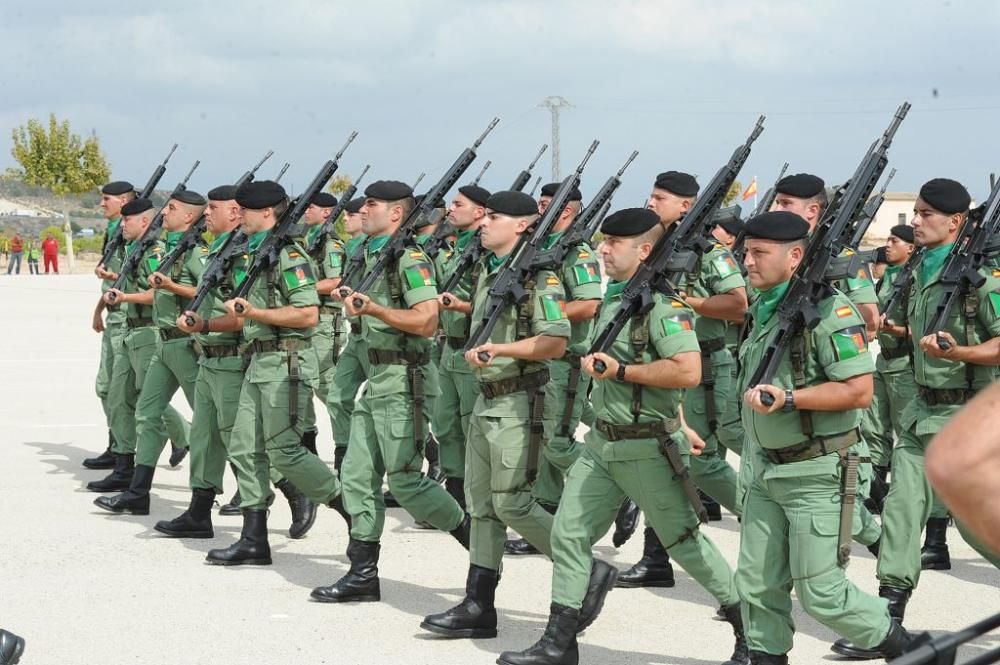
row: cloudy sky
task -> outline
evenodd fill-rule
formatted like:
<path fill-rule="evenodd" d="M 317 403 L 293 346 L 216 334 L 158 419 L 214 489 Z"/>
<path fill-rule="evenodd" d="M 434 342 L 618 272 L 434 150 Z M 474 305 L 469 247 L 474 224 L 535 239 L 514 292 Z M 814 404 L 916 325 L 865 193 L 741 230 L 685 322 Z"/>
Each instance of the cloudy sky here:
<path fill-rule="evenodd" d="M 270 148 L 276 155 L 261 173 L 271 177 L 285 160 L 293 163 L 284 183 L 300 190 L 354 129 L 360 135 L 341 163 L 341 174 L 354 174 L 371 162 L 371 177 L 410 181 L 426 170 L 428 186 L 496 115 L 501 119 L 466 178 L 473 178 L 486 158 L 493 162 L 482 183 L 492 189 L 504 189 L 551 135 L 550 113 L 538 104 L 549 95 L 560 95 L 574 105 L 562 112 L 562 174 L 574 166 L 594 138 L 602 141 L 584 177 L 585 196 L 616 170 L 634 148 L 640 152 L 615 200 L 618 206 L 641 204 L 657 171 L 685 169 L 706 182 L 746 136 L 760 113 L 768 119 L 741 179 L 745 185 L 756 174 L 764 190 L 785 160 L 793 171 L 812 171 L 832 182 L 846 179 L 902 100 L 914 104 L 890 154 L 899 173 L 892 189 L 912 191 L 932 176 L 962 179 L 978 199 L 985 195 L 990 171 L 1000 171 L 1000 71 L 996 63 L 1000 2 L 966 0 L 932 1 L 632 0 L 373 0 L 353 2 L 309 0 L 142 3 L 12 0 L 0 25 L 3 146 L 0 169 L 11 165 L 9 129 L 53 112 L 82 133 L 96 131 L 118 177 L 140 184 L 174 141 L 181 145 L 161 186 L 170 188 L 196 158 L 203 163 L 191 184 L 202 190 L 233 180 Z M 549 179 L 551 150 L 536 171 Z"/>

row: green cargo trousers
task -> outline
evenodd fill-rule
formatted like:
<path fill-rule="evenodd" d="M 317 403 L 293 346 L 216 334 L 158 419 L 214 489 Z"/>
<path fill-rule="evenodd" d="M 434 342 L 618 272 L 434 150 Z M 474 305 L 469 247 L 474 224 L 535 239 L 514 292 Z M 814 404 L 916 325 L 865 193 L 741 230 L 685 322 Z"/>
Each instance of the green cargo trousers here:
<path fill-rule="evenodd" d="M 155 327 L 144 327 L 126 331 L 120 350 L 116 352 L 108 397 L 112 413 L 112 431 L 115 441 L 112 452 L 120 454 L 134 454 L 136 450 L 136 407 L 149 365 L 158 348 L 159 340 Z M 167 406 L 157 429 L 157 435 L 165 441 L 168 436 L 177 447 L 188 447 L 189 424 L 173 407 Z"/>
<path fill-rule="evenodd" d="M 198 372 L 198 360 L 190 338 L 161 341 L 146 371 L 136 408 L 136 464 L 155 467 L 166 443 L 163 433 L 163 419 L 171 399 L 179 387 L 183 392 L 190 407 L 194 408 L 194 390 Z"/>
<path fill-rule="evenodd" d="M 124 323 L 120 322 L 114 322 L 109 319 L 102 334 L 100 360 L 98 372 L 95 381 L 95 391 L 101 403 L 110 429 L 112 422 L 112 411 L 109 396 L 115 357 L 121 357 L 121 348 L 126 330 Z"/>
<path fill-rule="evenodd" d="M 455 500 L 443 487 L 422 474 L 423 451 L 414 440 L 413 402 L 408 392 L 377 397 L 363 396 L 352 414 L 351 438 L 341 472 L 344 486 L 344 505 L 352 519 L 351 538 L 368 542 L 379 542 L 384 526 L 385 509 L 382 490 L 383 478 L 387 478 L 389 489 L 402 507 L 417 521 L 426 522 L 443 531 L 453 531 L 464 521 L 464 512 Z"/>
<path fill-rule="evenodd" d="M 874 375 L 874 393 L 872 403 L 865 412 L 861 427 L 864 438 L 870 444 L 872 464 L 879 466 L 887 466 L 891 462 L 894 437 L 902 434 L 901 416 L 906 405 L 916 398 L 917 388 L 912 370 L 908 368 L 904 371 L 889 372 L 877 370 Z"/>
<path fill-rule="evenodd" d="M 553 517 L 534 499 L 529 472 L 529 437 L 530 411 L 527 394 L 522 391 L 491 399 L 478 396 L 471 418 L 466 454 L 465 491 L 471 519 L 470 564 L 496 571 L 500 568 L 508 525 L 547 556 L 552 556 L 550 539 Z M 543 442 L 550 437 L 554 429 L 554 395 L 551 381 L 546 392 Z"/>
<path fill-rule="evenodd" d="M 332 423 L 334 443 L 337 448 L 345 448 L 350 441 L 351 421 L 359 389 L 366 379 L 367 373 L 366 346 L 360 335 L 352 333 L 338 359 L 331 385 L 327 394 L 326 403 Z"/>
<path fill-rule="evenodd" d="M 791 596 L 793 587 L 804 610 L 819 622 L 863 648 L 872 648 L 885 640 L 890 628 L 887 601 L 863 592 L 846 578 L 846 570 L 838 565 L 837 558 L 840 511 L 840 456 L 835 453 L 803 462 L 776 465 L 757 451 L 753 460 L 754 475 L 749 485 L 744 508 L 736 582 L 742 605 L 743 620 L 749 649 L 777 655 L 788 653 L 792 647 L 794 629 Z"/>
<path fill-rule="evenodd" d="M 293 426 L 290 414 L 289 354 L 283 351 L 257 353 L 253 355 L 241 387 L 237 412 L 230 439 L 230 458 L 236 468 L 243 509 L 264 509 L 270 493 L 270 479 L 287 478 L 314 503 L 327 504 L 340 494 L 341 487 L 336 475 L 320 458 L 307 451 L 301 444 L 302 433 L 315 427 L 315 413 L 312 403 L 314 386 L 318 376 L 318 359 L 310 346 L 298 351 L 300 378 L 295 397 L 297 417 Z"/>
<path fill-rule="evenodd" d="M 551 601 L 579 609 L 588 587 L 592 561 L 592 547 L 609 529 L 624 498 L 629 497 L 639 506 L 674 560 L 724 606 L 739 602 L 732 571 L 716 545 L 698 529 L 698 520 L 691 505 L 667 460 L 659 454 L 656 439 L 650 439 L 648 444 L 654 457 L 606 462 L 588 446 L 584 447 L 579 459 L 570 469 L 552 531 L 553 580 Z M 607 442 L 595 429 L 586 434 L 588 441 Z M 642 445 L 639 441 L 628 441 L 630 446 Z"/>
<path fill-rule="evenodd" d="M 191 426 L 190 465 L 190 485 L 192 489 L 211 489 L 220 495 L 224 488 L 224 473 L 229 454 L 232 433 L 239 405 L 243 379 L 242 358 L 235 356 L 203 360 L 195 383 L 193 415 Z"/>
<path fill-rule="evenodd" d="M 533 493 L 537 501 L 553 506 L 558 505 L 563 492 L 565 475 L 579 456 L 582 449 L 581 444 L 575 440 L 575 433 L 582 417 L 592 379 L 589 375 L 579 369 L 579 358 L 573 360 L 580 374 L 576 389 L 576 394 L 569 417 L 568 428 L 561 428 L 569 398 L 567 393 L 572 365 L 563 359 L 549 361 L 550 380 L 555 389 L 557 408 L 553 411 L 555 419 L 553 436 L 546 441 L 539 465 L 538 476 L 533 489 Z"/>
<path fill-rule="evenodd" d="M 883 535 L 879 555 L 877 570 L 880 585 L 900 589 L 916 589 L 921 571 L 921 537 L 922 531 L 932 510 L 933 494 L 925 473 L 924 465 L 926 449 L 935 433 L 918 434 L 911 428 L 903 432 L 893 452 L 892 461 L 892 480 L 883 513 Z M 1000 568 L 1000 553 L 990 551 L 960 523 L 956 521 L 956 525 L 965 541 L 993 565 Z"/>
<path fill-rule="evenodd" d="M 447 343 L 442 352 L 442 357 L 438 371 L 438 377 L 441 393 L 436 399 L 433 421 L 435 435 L 439 443 L 439 464 L 446 478 L 465 478 L 466 443 L 472 410 L 479 393 L 478 385 L 475 376 L 465 360 L 461 349 L 453 350 Z"/>

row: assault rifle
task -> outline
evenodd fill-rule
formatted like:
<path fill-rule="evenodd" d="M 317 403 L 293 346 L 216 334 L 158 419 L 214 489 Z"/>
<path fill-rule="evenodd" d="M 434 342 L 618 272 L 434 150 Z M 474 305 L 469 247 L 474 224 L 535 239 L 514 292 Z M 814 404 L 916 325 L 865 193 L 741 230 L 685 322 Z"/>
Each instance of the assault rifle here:
<path fill-rule="evenodd" d="M 185 254 L 195 246 L 205 230 L 206 224 L 205 214 L 202 214 L 184 233 L 178 241 L 174 249 L 161 262 L 157 272 L 164 274 Z M 270 149 L 261 160 L 252 168 L 243 174 L 235 184 L 237 188 L 253 180 L 257 171 L 273 153 Z M 162 284 L 162 280 L 158 277 L 153 279 L 158 287 Z"/>
<path fill-rule="evenodd" d="M 322 253 L 325 243 L 330 233 L 334 228 L 337 218 L 341 215 L 356 192 L 359 184 L 370 168 L 370 165 L 366 165 L 360 174 L 342 194 L 337 204 L 324 222 L 319 232 L 306 249 L 307 253 L 317 262 L 323 261 Z"/>
<path fill-rule="evenodd" d="M 564 179 L 553 196 L 546 210 L 530 229 L 522 233 L 513 251 L 501 268 L 489 290 L 485 310 L 481 320 L 471 333 L 464 350 L 471 350 L 487 342 L 503 312 L 510 306 L 519 304 L 531 295 L 524 285 L 531 279 L 536 271 L 535 261 L 554 225 L 568 201 L 573 189 L 578 188 L 583 170 L 599 144 L 595 139 L 573 174 Z M 489 354 L 480 351 L 479 358 L 484 362 L 489 361 Z"/>
<path fill-rule="evenodd" d="M 935 638 L 925 632 L 918 635 L 908 647 L 905 654 L 890 661 L 890 665 L 955 665 L 957 650 L 961 646 L 1000 627 L 1000 614 L 996 614 L 954 633 L 947 633 Z M 1000 662 L 1000 647 L 985 646 L 988 650 L 967 661 L 964 665 L 983 665 Z"/>
<path fill-rule="evenodd" d="M 473 144 L 470 148 L 466 148 L 436 184 L 426 194 L 419 205 L 415 206 L 379 252 L 378 258 L 353 291 L 364 294 L 372 287 L 389 265 L 397 260 L 407 248 L 413 244 L 416 231 L 416 223 L 421 217 L 430 216 L 433 212 L 436 202 L 442 199 L 469 167 L 476 157 L 476 150 L 487 136 L 499 122 L 499 118 L 494 118 L 486 129 Z M 348 297 L 352 290 L 344 285 L 340 290 L 342 299 Z M 363 306 L 363 300 L 356 298 L 352 301 L 357 309 Z"/>
<path fill-rule="evenodd" d="M 290 163 L 286 162 L 279 171 L 274 179 L 274 182 L 279 182 L 290 166 Z"/>
<path fill-rule="evenodd" d="M 242 282 L 234 290 L 232 298 L 246 298 L 255 281 L 279 261 L 281 252 L 292 241 L 291 232 L 315 197 L 327 184 L 339 167 L 339 160 L 356 137 L 358 132 L 353 131 L 343 146 L 333 159 L 326 162 L 308 186 L 289 206 L 268 235 L 254 253 L 254 260 Z M 238 303 L 235 308 L 238 315 L 244 312 L 244 308 Z"/>
<path fill-rule="evenodd" d="M 690 272 L 700 259 L 701 253 L 711 248 L 712 244 L 705 235 L 710 232 L 713 217 L 749 156 L 752 144 L 763 130 L 764 117 L 760 116 L 748 139 L 737 147 L 727 163 L 718 170 L 709 184 L 681 220 L 661 236 L 646 259 L 626 284 L 619 307 L 594 340 L 589 353 L 607 352 L 632 317 L 648 312 L 655 305 L 654 292 L 674 293 L 671 276 L 678 273 Z M 596 359 L 594 366 L 597 372 L 602 373 L 607 370 L 606 363 Z"/>
<path fill-rule="evenodd" d="M 456 261 L 454 269 L 448 279 L 444 284 L 441 290 L 442 293 L 452 293 L 468 270 L 479 261 L 482 256 L 483 249 L 481 244 L 480 231 L 477 229 L 462 253 Z M 443 305 L 451 305 L 451 300 L 447 295 L 442 298 Z"/>
<path fill-rule="evenodd" d="M 162 227 L 165 205 L 155 215 L 125 260 L 112 288 L 121 291 L 124 287 L 129 277 L 134 273 L 146 251 L 158 240 L 160 231 Z M 174 189 L 168 197 L 167 201 L 186 190 L 186 183 L 201 162 L 196 160 L 187 175 Z M 113 304 L 115 299 L 114 293 L 109 293 L 108 298 Z"/>
<path fill-rule="evenodd" d="M 780 170 L 777 178 L 774 183 L 765 193 L 752 212 L 750 218 L 756 217 L 765 212 L 769 211 L 775 200 L 777 195 L 776 188 L 777 183 L 783 178 L 789 164 L 785 162 Z M 743 266 L 745 233 L 741 232 L 737 237 L 731 251 L 742 271 L 746 269 Z"/>
<path fill-rule="evenodd" d="M 877 250 L 859 253 L 858 249 L 869 227 L 883 202 L 887 186 L 897 172 L 893 168 L 889 173 L 880 191 L 869 199 L 854 222 L 846 227 L 842 235 L 835 243 L 838 254 L 838 259 L 832 263 L 826 278 L 831 281 L 853 277 L 858 273 L 858 267 L 850 271 L 850 265 L 858 263 L 852 259 L 851 253 L 857 254 L 858 258 L 862 264 L 877 262 L 878 256 Z"/>
<path fill-rule="evenodd" d="M 478 186 L 483 176 L 492 163 L 491 161 L 487 160 L 477 176 L 470 184 Z"/>
<path fill-rule="evenodd" d="M 913 280 L 913 274 L 916 266 L 923 256 L 923 248 L 918 248 L 910 256 L 894 279 L 892 286 L 892 290 L 883 308 L 882 313 L 888 315 L 899 303 L 903 294 L 909 291 Z"/>
<path fill-rule="evenodd" d="M 548 147 L 547 143 L 543 145 L 535 157 L 530 163 L 527 168 L 521 171 L 516 177 L 510 189 L 512 191 L 522 191 L 529 181 L 531 177 L 531 173 L 537 162 Z M 532 196 L 534 192 L 532 189 Z"/>
<path fill-rule="evenodd" d="M 830 205 L 812 235 L 802 260 L 776 312 L 780 319 L 774 336 L 749 381 L 751 387 L 772 381 L 784 356 L 795 337 L 804 331 L 815 327 L 820 321 L 818 304 L 832 293 L 827 275 L 831 265 L 839 256 L 838 242 L 852 222 L 857 219 L 888 162 L 888 149 L 898 128 L 911 106 L 905 101 L 896 112 L 891 123 L 882 136 L 872 144 L 848 183 L 838 188 Z M 855 273 L 862 267 L 861 259 L 856 254 L 849 257 L 849 271 Z M 773 397 L 768 393 L 763 393 L 760 400 L 766 405 L 773 404 Z"/>
<path fill-rule="evenodd" d="M 415 180 L 411 188 L 411 189 L 415 190 L 416 188 L 422 181 L 426 175 L 426 173 L 425 172 L 421 172 L 417 178 Z"/>
<path fill-rule="evenodd" d="M 571 250 L 581 243 L 589 242 L 598 229 L 610 205 L 611 198 L 621 183 L 621 176 L 639 153 L 634 150 L 621 169 L 607 180 L 598 192 L 551 248 L 538 253 L 533 264 L 533 270 L 549 269 L 553 270 L 562 265 Z"/>
<path fill-rule="evenodd" d="M 175 143 L 170 150 L 162 162 L 156 168 L 144 187 L 136 198 L 149 198 L 162 177 L 165 173 L 166 169 L 166 164 L 178 146 L 179 145 Z M 123 230 L 120 223 L 118 227 L 110 239 L 106 239 L 105 245 L 100 264 L 105 266 L 121 248 L 124 244 Z"/>
<path fill-rule="evenodd" d="M 987 279 L 978 271 L 999 251 L 997 235 L 1000 231 L 1000 182 L 993 188 L 985 204 L 967 214 L 960 232 L 946 259 L 938 280 L 942 287 L 943 293 L 925 330 L 924 335 L 936 334 L 938 346 L 946 350 L 952 346 L 939 334 L 944 328 L 957 301 L 967 291 L 981 287 Z"/>

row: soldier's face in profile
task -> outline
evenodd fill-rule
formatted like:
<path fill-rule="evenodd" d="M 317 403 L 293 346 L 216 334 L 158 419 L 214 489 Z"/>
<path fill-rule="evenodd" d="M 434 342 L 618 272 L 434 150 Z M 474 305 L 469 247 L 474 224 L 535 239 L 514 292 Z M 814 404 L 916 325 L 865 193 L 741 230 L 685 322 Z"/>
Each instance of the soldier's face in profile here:
<path fill-rule="evenodd" d="M 268 214 L 272 209 L 268 208 L 260 210 L 254 210 L 246 208 L 241 208 L 241 224 L 244 231 L 247 235 L 252 235 L 268 228 L 267 223 L 270 218 Z"/>
<path fill-rule="evenodd" d="M 736 236 L 728 232 L 722 226 L 718 226 L 713 227 L 712 234 L 720 244 L 728 248 L 732 248 L 735 243 Z"/>
<path fill-rule="evenodd" d="M 917 201 L 914 206 L 914 216 L 912 223 L 914 230 L 914 241 L 916 246 L 925 247 L 936 247 L 948 241 L 953 233 L 958 229 L 962 219 L 962 214 L 947 214 L 937 210 L 918 197 Z"/>
<path fill-rule="evenodd" d="M 132 215 L 124 217 L 122 221 L 122 229 L 123 237 L 128 241 L 133 241 L 138 239 L 142 234 L 148 224 L 149 218 L 145 212 L 140 214 Z"/>
<path fill-rule="evenodd" d="M 692 199 L 680 197 L 666 190 L 654 188 L 647 202 L 647 208 L 654 211 L 659 217 L 661 224 L 668 225 L 672 224 L 681 218 L 690 207 Z"/>
<path fill-rule="evenodd" d="M 314 204 L 310 204 L 306 210 L 303 216 L 304 221 L 309 225 L 317 225 L 323 223 L 328 215 L 329 215 L 332 209 L 328 208 L 322 208 Z"/>
<path fill-rule="evenodd" d="M 362 231 L 369 236 L 375 236 L 384 235 L 389 228 L 389 202 L 371 198 L 367 198 L 361 209 L 361 221 Z"/>
<path fill-rule="evenodd" d="M 493 251 L 501 251 L 514 243 L 518 235 L 527 225 L 522 221 L 526 218 L 513 217 L 487 210 L 487 215 L 481 226 L 481 244 L 487 249 Z"/>
<path fill-rule="evenodd" d="M 896 265 L 905 262 L 914 250 L 914 245 L 907 242 L 891 234 L 887 240 L 885 248 L 887 261 L 892 265 Z"/>
<path fill-rule="evenodd" d="M 345 213 L 344 220 L 344 226 L 347 233 L 352 235 L 362 231 L 362 217 L 360 212 L 356 213 Z"/>
<path fill-rule="evenodd" d="M 770 211 L 785 211 L 794 213 L 806 220 L 810 227 L 810 233 L 814 230 L 818 215 L 819 205 L 811 199 L 805 199 L 784 194 L 778 193 L 771 207 Z"/>
<path fill-rule="evenodd" d="M 611 279 L 623 280 L 631 276 L 641 261 L 648 255 L 651 248 L 651 244 L 641 242 L 636 238 L 607 235 L 598 247 L 604 263 L 606 272 Z"/>
<path fill-rule="evenodd" d="M 789 279 L 801 260 L 803 253 L 801 243 L 785 243 L 776 241 L 751 238 L 746 239 L 744 262 L 747 268 L 748 278 L 753 287 L 760 290 L 767 290 Z"/>
<path fill-rule="evenodd" d="M 473 224 L 475 220 L 475 211 L 478 206 L 473 202 L 462 194 L 457 194 L 448 211 L 448 215 L 451 223 L 456 229 L 463 229 L 467 228 Z"/>

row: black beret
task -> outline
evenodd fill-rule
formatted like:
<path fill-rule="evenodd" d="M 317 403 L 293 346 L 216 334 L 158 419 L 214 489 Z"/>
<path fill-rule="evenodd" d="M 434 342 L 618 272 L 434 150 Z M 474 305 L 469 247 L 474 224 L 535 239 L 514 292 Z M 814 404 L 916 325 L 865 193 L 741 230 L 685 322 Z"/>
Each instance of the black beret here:
<path fill-rule="evenodd" d="M 414 196 L 412 188 L 405 183 L 399 181 L 383 180 L 373 182 L 367 186 L 364 192 L 366 197 L 384 201 L 396 201 Z"/>
<path fill-rule="evenodd" d="M 562 183 L 560 182 L 547 183 L 542 187 L 540 196 L 553 197 Z M 568 201 L 582 201 L 582 194 L 578 187 L 573 187 L 570 194 Z"/>
<path fill-rule="evenodd" d="M 202 195 L 194 191 L 185 189 L 175 194 L 171 198 L 185 204 L 196 205 L 204 205 L 208 202 Z"/>
<path fill-rule="evenodd" d="M 209 200 L 216 201 L 224 201 L 235 200 L 237 189 L 235 185 L 223 185 L 212 189 L 208 192 L 207 197 Z"/>
<path fill-rule="evenodd" d="M 276 182 L 268 180 L 245 183 L 236 191 L 236 199 L 240 206 L 247 209 L 256 210 L 268 208 L 277 205 L 286 199 L 286 193 L 283 187 Z"/>
<path fill-rule="evenodd" d="M 338 202 L 337 198 L 333 195 L 327 192 L 319 192 L 312 198 L 311 203 L 319 207 L 327 208 L 331 208 L 336 206 Z"/>
<path fill-rule="evenodd" d="M 612 236 L 627 237 L 637 236 L 649 230 L 659 223 L 659 216 L 651 210 L 646 208 L 627 208 L 612 213 L 605 218 L 600 228 L 601 232 Z"/>
<path fill-rule="evenodd" d="M 786 242 L 797 240 L 807 237 L 809 230 L 809 223 L 799 215 L 786 211 L 773 211 L 763 213 L 747 221 L 745 225 L 745 237 Z"/>
<path fill-rule="evenodd" d="M 149 199 L 143 198 L 138 198 L 128 202 L 122 206 L 121 211 L 122 216 L 130 216 L 139 214 L 147 211 L 153 208 L 153 204 Z"/>
<path fill-rule="evenodd" d="M 913 244 L 914 242 L 914 231 L 913 227 L 905 224 L 897 225 L 890 229 L 890 234 L 908 243 Z"/>
<path fill-rule="evenodd" d="M 488 190 L 480 186 L 471 184 L 463 186 L 458 189 L 458 192 L 474 203 L 481 205 L 485 205 L 491 194 Z"/>
<path fill-rule="evenodd" d="M 365 197 L 361 196 L 350 200 L 345 207 L 345 211 L 352 214 L 359 213 L 365 202 Z"/>
<path fill-rule="evenodd" d="M 742 232 L 745 227 L 745 224 L 742 220 L 729 218 L 718 222 L 718 226 L 722 227 L 724 230 L 732 235 L 737 236 Z"/>
<path fill-rule="evenodd" d="M 538 204 L 532 197 L 522 192 L 512 191 L 502 191 L 492 194 L 486 202 L 485 207 L 497 213 L 514 217 L 524 217 L 538 214 Z"/>
<path fill-rule="evenodd" d="M 823 180 L 815 175 L 802 173 L 785 176 L 775 184 L 775 192 L 784 194 L 798 198 L 807 199 L 814 197 L 824 190 L 825 184 Z"/>
<path fill-rule="evenodd" d="M 668 191 L 678 196 L 685 197 L 691 197 L 696 196 L 699 190 L 699 185 L 693 176 L 686 173 L 675 171 L 668 171 L 663 173 L 658 174 L 654 183 L 654 187 L 660 189 Z"/>
<path fill-rule="evenodd" d="M 115 196 L 127 194 L 134 191 L 134 186 L 130 183 L 126 181 L 114 181 L 116 182 L 111 182 L 105 185 L 101 188 L 101 193 Z"/>
<path fill-rule="evenodd" d="M 936 178 L 929 181 L 922 186 L 919 193 L 920 198 L 935 209 L 946 214 L 951 214 L 968 211 L 971 201 L 971 196 L 962 184 L 954 180 L 943 178 Z"/>

